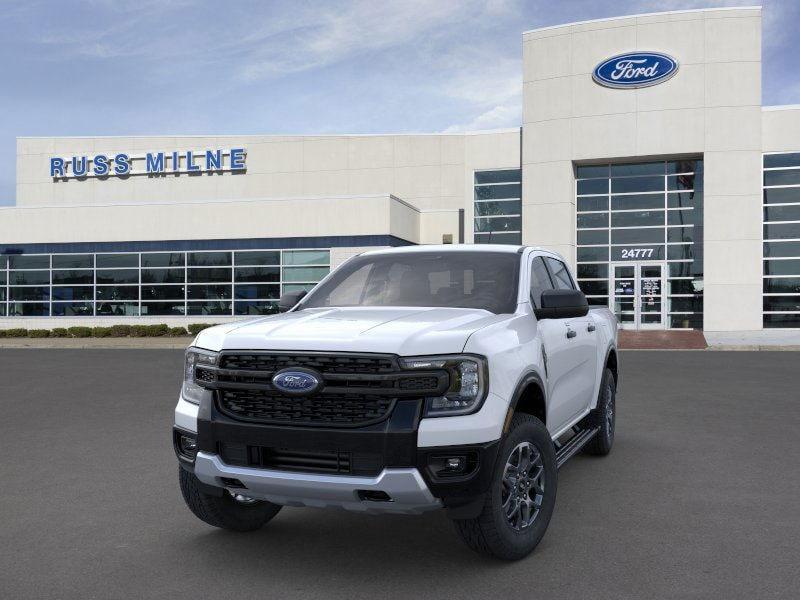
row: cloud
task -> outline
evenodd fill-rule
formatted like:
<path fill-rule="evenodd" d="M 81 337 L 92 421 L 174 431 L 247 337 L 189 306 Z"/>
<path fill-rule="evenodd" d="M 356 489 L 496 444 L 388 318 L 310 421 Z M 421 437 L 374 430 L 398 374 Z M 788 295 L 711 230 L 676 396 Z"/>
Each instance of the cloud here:
<path fill-rule="evenodd" d="M 452 125 L 443 130 L 444 133 L 452 133 L 472 131 L 487 130 L 506 128 L 518 126 L 521 122 L 521 102 L 512 102 L 508 104 L 495 106 L 479 115 L 470 121 L 466 123 Z"/>
<path fill-rule="evenodd" d="M 239 69 L 239 77 L 247 82 L 309 70 L 337 63 L 355 56 L 396 47 L 413 42 L 428 33 L 447 26 L 477 3 L 472 2 L 409 0 L 404 2 L 383 2 L 361 1 L 342 7 L 328 7 L 323 10 L 308 12 L 298 19 L 304 25 L 272 33 L 259 39 L 250 38 L 251 52 L 245 58 L 245 65 Z"/>

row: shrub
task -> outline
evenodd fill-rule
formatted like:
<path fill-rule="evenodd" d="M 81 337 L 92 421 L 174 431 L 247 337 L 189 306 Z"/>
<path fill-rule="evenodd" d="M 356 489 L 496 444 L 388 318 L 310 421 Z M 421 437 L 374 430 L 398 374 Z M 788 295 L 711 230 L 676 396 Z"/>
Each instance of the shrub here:
<path fill-rule="evenodd" d="M 60 338 L 69 337 L 68 329 L 64 328 L 53 328 L 50 333 L 50 337 L 58 337 Z"/>
<path fill-rule="evenodd" d="M 91 333 L 92 337 L 98 338 L 102 338 L 109 337 L 112 335 L 111 327 L 93 327 Z"/>
<path fill-rule="evenodd" d="M 170 327 L 168 333 L 169 336 L 174 337 L 186 336 L 188 334 L 187 330 L 183 327 Z"/>
<path fill-rule="evenodd" d="M 28 330 L 24 328 L 13 328 L 5 330 L 5 337 L 13 338 L 22 337 L 27 337 Z"/>
<path fill-rule="evenodd" d="M 169 327 L 165 324 L 159 324 L 155 325 L 146 325 L 146 337 L 158 337 L 167 335 L 169 332 Z"/>
<path fill-rule="evenodd" d="M 127 337 L 131 335 L 131 326 L 129 325 L 117 324 L 119 325 L 113 325 L 109 328 L 110 330 L 110 335 L 113 337 Z"/>
<path fill-rule="evenodd" d="M 197 335 L 201 331 L 210 327 L 214 327 L 214 324 L 201 323 L 188 324 L 188 330 L 191 335 Z"/>
<path fill-rule="evenodd" d="M 28 337 L 33 338 L 46 338 L 51 336 L 50 330 L 44 329 L 29 329 L 28 332 Z"/>
<path fill-rule="evenodd" d="M 147 337 L 147 325 L 131 325 L 130 328 L 130 337 Z"/>
<path fill-rule="evenodd" d="M 91 337 L 92 333 L 92 328 L 84 326 L 76 326 L 68 328 L 68 332 L 71 337 L 80 338 L 86 338 Z"/>
<path fill-rule="evenodd" d="M 6 330 L 4 330 L 0 329 L 0 338 L 2 338 L 6 337 Z"/>

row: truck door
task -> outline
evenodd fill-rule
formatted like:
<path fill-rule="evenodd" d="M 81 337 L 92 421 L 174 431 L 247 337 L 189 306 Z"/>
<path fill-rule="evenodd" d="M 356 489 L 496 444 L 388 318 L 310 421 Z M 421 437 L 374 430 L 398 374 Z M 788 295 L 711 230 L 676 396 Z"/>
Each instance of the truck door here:
<path fill-rule="evenodd" d="M 597 357 L 596 336 L 593 319 L 587 316 L 567 319 L 543 319 L 539 321 L 543 341 L 548 358 L 547 376 L 550 402 L 548 412 L 549 429 L 554 432 L 565 425 L 587 409 L 591 402 L 596 381 Z M 549 278 L 550 286 L 555 289 L 577 289 L 565 264 L 551 257 L 538 257 L 545 267 L 545 272 Z M 536 280 L 541 286 L 542 278 L 538 273 Z M 534 280 L 532 268 L 532 285 Z"/>

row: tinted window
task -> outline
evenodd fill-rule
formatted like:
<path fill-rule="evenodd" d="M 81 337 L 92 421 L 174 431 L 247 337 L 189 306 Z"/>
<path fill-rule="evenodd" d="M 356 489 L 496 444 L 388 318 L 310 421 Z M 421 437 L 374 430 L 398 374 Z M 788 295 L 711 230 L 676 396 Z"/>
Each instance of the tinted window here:
<path fill-rule="evenodd" d="M 542 257 L 534 257 L 531 268 L 531 300 L 535 308 L 540 306 L 541 295 L 544 290 L 553 289 L 553 285 Z"/>
<path fill-rule="evenodd" d="M 555 287 L 555 289 L 576 289 L 571 277 L 565 264 L 558 260 L 548 257 L 545 258 Z"/>
<path fill-rule="evenodd" d="M 495 313 L 512 313 L 516 307 L 519 264 L 520 254 L 508 252 L 484 252 L 452 251 L 448 252 L 416 252 L 380 255 L 366 255 L 348 261 L 325 282 L 317 287 L 302 304 L 303 308 L 334 306 L 403 306 L 479 308 Z"/>
<path fill-rule="evenodd" d="M 137 268 L 139 265 L 139 258 L 138 254 L 98 254 L 96 257 L 96 268 L 119 268 L 130 267 Z"/>

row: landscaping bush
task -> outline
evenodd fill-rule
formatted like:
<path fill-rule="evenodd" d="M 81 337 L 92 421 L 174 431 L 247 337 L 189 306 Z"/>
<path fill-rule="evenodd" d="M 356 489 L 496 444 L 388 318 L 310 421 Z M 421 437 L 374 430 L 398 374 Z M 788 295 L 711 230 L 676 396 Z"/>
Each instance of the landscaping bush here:
<path fill-rule="evenodd" d="M 104 338 L 112 336 L 112 331 L 111 327 L 93 327 L 91 335 L 96 338 Z"/>
<path fill-rule="evenodd" d="M 13 328 L 5 330 L 5 337 L 12 338 L 27 337 L 28 330 L 24 328 Z"/>
<path fill-rule="evenodd" d="M 179 337 L 188 335 L 187 330 L 183 327 L 170 327 L 168 333 L 169 336 L 174 337 Z"/>
<path fill-rule="evenodd" d="M 51 333 L 50 330 L 44 329 L 29 329 L 28 332 L 28 337 L 33 338 L 45 338 L 50 337 Z"/>
<path fill-rule="evenodd" d="M 131 325 L 130 328 L 130 337 L 147 337 L 147 327 L 149 326 L 143 325 Z"/>
<path fill-rule="evenodd" d="M 60 338 L 69 337 L 68 329 L 64 328 L 53 328 L 50 333 L 50 337 L 56 337 Z"/>
<path fill-rule="evenodd" d="M 70 336 L 76 338 L 86 338 L 91 337 L 92 333 L 92 328 L 84 326 L 74 326 L 67 329 Z"/>
<path fill-rule="evenodd" d="M 194 323 L 188 325 L 188 330 L 191 335 L 195 336 L 201 331 L 207 328 L 214 326 L 214 324 L 202 323 Z"/>
<path fill-rule="evenodd" d="M 131 335 L 131 325 L 117 324 L 119 325 L 113 325 L 109 328 L 110 330 L 110 335 L 113 337 L 127 337 Z"/>
<path fill-rule="evenodd" d="M 147 333 L 146 334 L 147 337 L 158 337 L 167 335 L 169 332 L 169 327 L 165 324 L 158 324 L 156 325 L 147 325 L 146 328 Z"/>

